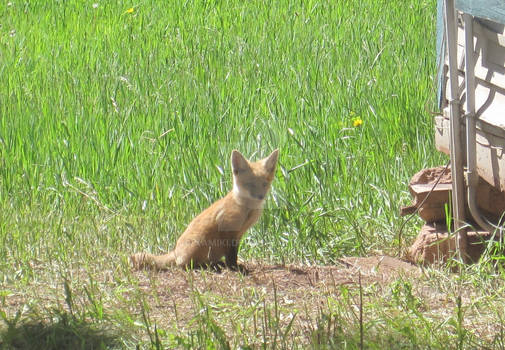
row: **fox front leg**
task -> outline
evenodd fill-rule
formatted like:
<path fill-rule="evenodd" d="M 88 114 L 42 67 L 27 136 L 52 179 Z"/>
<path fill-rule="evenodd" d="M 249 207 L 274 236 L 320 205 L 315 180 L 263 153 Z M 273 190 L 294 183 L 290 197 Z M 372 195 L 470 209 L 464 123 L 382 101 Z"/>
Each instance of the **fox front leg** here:
<path fill-rule="evenodd" d="M 228 251 L 225 256 L 225 260 L 226 264 L 227 267 L 233 270 L 236 270 L 238 266 L 237 262 L 238 252 L 238 243 L 232 241 L 232 243 Z"/>

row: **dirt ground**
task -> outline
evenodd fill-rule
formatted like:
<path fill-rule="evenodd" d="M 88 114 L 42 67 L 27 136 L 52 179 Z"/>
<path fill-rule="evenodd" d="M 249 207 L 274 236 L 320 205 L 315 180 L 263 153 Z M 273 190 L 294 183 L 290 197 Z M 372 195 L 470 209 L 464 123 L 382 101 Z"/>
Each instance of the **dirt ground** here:
<path fill-rule="evenodd" d="M 101 271 L 70 270 L 70 275 L 66 277 L 75 300 L 87 293 L 85 289 L 91 287 L 89 275 L 93 275 L 94 294 L 103 296 L 111 308 L 135 304 L 132 300 L 145 298 L 154 314 L 163 315 L 164 319 L 174 317 L 179 321 L 184 321 L 187 315 L 195 315 L 190 309 L 195 306 L 195 302 L 189 302 L 195 293 L 225 299 L 230 303 L 248 301 L 248 293 L 259 299 L 263 299 L 270 303 L 275 295 L 282 302 L 299 304 L 325 295 L 334 293 L 339 286 L 348 285 L 353 288 L 357 288 L 360 277 L 363 286 L 375 283 L 383 285 L 400 276 L 416 276 L 421 274 L 421 269 L 411 263 L 387 256 L 373 256 L 369 257 L 350 257 L 342 258 L 337 265 L 327 266 L 269 265 L 255 260 L 240 264 L 247 271 L 242 273 L 225 269 L 218 272 L 206 269 L 189 271 L 176 268 L 165 271 L 153 271 L 147 270 L 133 271 L 127 282 L 119 271 Z M 67 308 L 63 283 L 57 270 L 36 266 L 38 279 L 20 289 L 14 287 L 2 297 L 4 310 L 14 312 L 31 301 L 57 307 Z M 117 299 L 118 289 L 123 290 Z M 88 302 L 82 297 L 83 304 Z M 130 310 L 136 314 L 139 310 Z"/>
<path fill-rule="evenodd" d="M 219 272 L 200 271 L 196 270 L 190 273 L 184 270 L 174 269 L 168 271 L 152 272 L 141 271 L 136 273 L 142 287 L 150 288 L 153 275 L 157 275 L 157 289 L 162 290 L 167 290 L 174 296 L 185 296 L 194 287 L 198 289 L 212 292 L 233 294 L 238 287 L 254 287 L 275 288 L 279 291 L 287 290 L 292 291 L 300 289 L 307 290 L 312 288 L 317 289 L 346 284 L 358 284 L 359 274 L 361 274 L 362 283 L 366 285 L 374 282 L 386 283 L 400 275 L 414 275 L 422 273 L 420 268 L 413 264 L 399 259 L 387 256 L 372 256 L 370 257 L 348 257 L 340 259 L 340 264 L 331 266 L 266 265 L 259 262 L 249 262 L 241 265 L 246 269 L 246 273 L 239 273 L 225 269 Z"/>
<path fill-rule="evenodd" d="M 39 266 L 39 278 L 19 289 L 14 287 L 2 296 L 3 310 L 12 317 L 20 310 L 34 308 L 48 310 L 52 308 L 68 312 L 68 297 L 67 290 L 71 290 L 74 312 L 89 312 L 94 310 L 93 305 L 100 304 L 108 315 L 117 315 L 121 320 L 128 319 L 133 332 L 144 333 L 146 323 L 179 334 L 186 334 L 203 324 L 201 317 L 210 317 L 228 334 L 237 334 L 237 329 L 247 330 L 252 338 L 264 336 L 265 329 L 290 329 L 290 335 L 306 343 L 326 315 L 338 314 L 342 324 L 355 325 L 359 303 L 360 282 L 366 307 L 365 320 L 373 320 L 383 314 L 388 317 L 388 312 L 398 313 L 397 307 L 393 305 L 395 289 L 405 283 L 419 302 L 419 310 L 429 317 L 444 319 L 450 318 L 455 306 L 453 284 L 445 271 L 427 270 L 405 261 L 389 256 L 343 257 L 333 266 L 270 265 L 255 260 L 242 263 L 245 273 L 223 269 L 219 272 L 204 269 L 188 271 L 176 268 L 165 271 L 136 271 L 112 270 L 68 269 L 64 278 L 58 276 L 57 270 Z M 464 325 L 484 336 L 494 334 L 494 316 L 484 317 L 482 310 L 477 310 L 479 315 L 468 309 Z M 475 288 L 464 288 L 461 297 L 464 305 L 470 305 L 477 296 Z M 271 322 L 273 316 L 276 324 L 264 325 Z"/>
<path fill-rule="evenodd" d="M 185 316 L 195 314 L 195 302 L 188 302 L 195 294 L 202 295 L 209 304 L 227 305 L 231 308 L 247 309 L 250 305 L 261 301 L 267 305 L 276 304 L 287 312 L 292 305 L 300 309 L 308 309 L 312 312 L 319 307 L 326 306 L 328 296 L 340 296 L 339 288 L 343 285 L 348 285 L 352 289 L 358 289 L 360 277 L 363 286 L 374 284 L 384 286 L 400 276 L 414 277 L 421 275 L 421 269 L 413 264 L 388 256 L 372 256 L 370 257 L 350 257 L 341 259 L 338 265 L 327 266 L 266 265 L 259 262 L 248 262 L 242 265 L 248 272 L 243 274 L 224 269 L 220 272 L 198 271 L 189 272 L 177 269 L 162 272 L 142 271 L 134 273 L 139 281 L 139 286 L 158 315 L 175 315 L 177 327 L 183 327 L 189 319 Z"/>

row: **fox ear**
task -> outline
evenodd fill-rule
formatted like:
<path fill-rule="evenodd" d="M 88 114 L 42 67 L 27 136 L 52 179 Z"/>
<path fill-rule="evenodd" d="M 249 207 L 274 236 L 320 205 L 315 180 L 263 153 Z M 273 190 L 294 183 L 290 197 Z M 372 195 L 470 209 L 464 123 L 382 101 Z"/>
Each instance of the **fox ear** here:
<path fill-rule="evenodd" d="M 264 165 L 265 169 L 269 172 L 274 172 L 275 170 L 278 159 L 279 151 L 278 149 L 275 149 L 268 157 L 264 159 Z"/>
<path fill-rule="evenodd" d="M 236 150 L 233 150 L 231 156 L 231 162 L 233 174 L 237 174 L 248 167 L 248 162 L 240 152 Z"/>

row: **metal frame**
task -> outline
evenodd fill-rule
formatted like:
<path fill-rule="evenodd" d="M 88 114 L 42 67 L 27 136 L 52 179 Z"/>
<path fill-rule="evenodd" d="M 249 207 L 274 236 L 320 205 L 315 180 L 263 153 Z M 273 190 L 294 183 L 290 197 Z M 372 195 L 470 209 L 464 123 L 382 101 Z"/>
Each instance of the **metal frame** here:
<path fill-rule="evenodd" d="M 461 260 L 466 263 L 468 257 L 466 253 L 467 243 L 467 236 L 465 220 L 465 184 L 464 177 L 466 176 L 467 203 L 471 216 L 482 229 L 491 233 L 500 228 L 486 220 L 477 207 L 477 189 L 478 183 L 476 139 L 475 86 L 475 61 L 473 23 L 474 17 L 470 14 L 463 11 L 463 15 L 465 39 L 465 86 L 466 100 L 465 105 L 466 113 L 465 117 L 466 123 L 466 156 L 467 168 L 465 173 L 463 158 L 463 146 L 461 142 L 461 102 L 458 89 L 457 34 L 457 14 L 455 6 L 455 0 L 444 0 L 444 13 L 446 42 L 448 61 L 449 89 L 448 93 L 450 126 L 450 147 L 452 182 L 452 199 L 454 223 L 454 230 L 457 234 L 456 246 Z"/>
<path fill-rule="evenodd" d="M 460 260 L 465 261 L 467 260 L 466 248 L 467 244 L 467 234 L 465 225 L 464 180 L 464 173 L 462 152 L 460 114 L 461 108 L 461 104 L 458 92 L 457 46 L 457 33 L 456 10 L 454 4 L 454 0 L 445 0 L 444 8 L 445 12 L 446 43 L 448 59 L 449 89 L 449 99 L 448 97 L 450 116 L 450 148 L 451 164 L 452 186 L 452 206 L 454 229 L 457 235 L 456 246 Z"/>

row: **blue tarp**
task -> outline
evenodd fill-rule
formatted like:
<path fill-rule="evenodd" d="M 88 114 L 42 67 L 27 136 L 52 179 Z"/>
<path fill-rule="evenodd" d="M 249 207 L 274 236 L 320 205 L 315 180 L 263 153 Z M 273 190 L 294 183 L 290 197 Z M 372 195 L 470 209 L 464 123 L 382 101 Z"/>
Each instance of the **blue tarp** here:
<path fill-rule="evenodd" d="M 501 0 L 456 0 L 455 5 L 457 9 L 463 12 L 482 19 L 485 19 L 502 24 L 505 24 L 505 1 Z"/>

